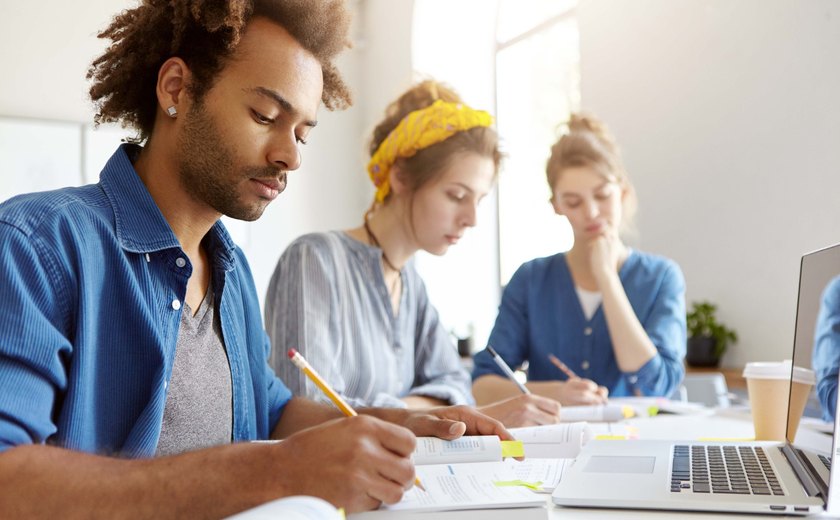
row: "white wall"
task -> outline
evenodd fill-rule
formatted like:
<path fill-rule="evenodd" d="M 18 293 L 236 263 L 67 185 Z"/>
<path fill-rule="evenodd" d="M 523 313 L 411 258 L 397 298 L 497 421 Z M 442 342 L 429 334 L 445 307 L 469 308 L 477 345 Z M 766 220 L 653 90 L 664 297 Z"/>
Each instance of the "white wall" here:
<path fill-rule="evenodd" d="M 738 331 L 741 341 L 725 356 L 723 365 L 738 366 L 749 360 L 790 358 L 794 325 L 800 255 L 840 240 L 840 43 L 840 4 L 834 0 L 637 0 L 630 2 L 606 0 L 582 0 L 578 11 L 581 37 L 583 105 L 604 119 L 615 132 L 640 198 L 640 248 L 675 258 L 682 267 L 687 279 L 689 300 L 709 299 L 719 304 L 722 319 Z"/>
<path fill-rule="evenodd" d="M 133 4 L 128 0 L 87 0 L 83 2 L 69 2 L 58 0 L 47 0 L 40 2 L 15 2 L 4 0 L 0 12 L 0 65 L 3 71 L 3 78 L 0 82 L 0 115 L 80 122 L 92 122 L 92 112 L 87 94 L 88 87 L 85 77 L 89 63 L 105 49 L 105 42 L 96 38 L 96 34 L 107 26 L 113 14 Z"/>

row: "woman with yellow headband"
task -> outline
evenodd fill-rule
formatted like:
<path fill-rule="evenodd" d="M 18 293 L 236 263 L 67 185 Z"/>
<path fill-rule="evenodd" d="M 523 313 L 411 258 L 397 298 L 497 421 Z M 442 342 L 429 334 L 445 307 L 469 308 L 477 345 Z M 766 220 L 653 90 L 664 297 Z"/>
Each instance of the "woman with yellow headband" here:
<path fill-rule="evenodd" d="M 266 327 L 274 346 L 272 365 L 294 394 L 323 400 L 323 394 L 284 358 L 283 350 L 295 346 L 334 388 L 353 406 L 428 407 L 452 404 L 474 404 L 469 373 L 462 367 L 449 335 L 442 325 L 411 259 L 419 249 L 441 256 L 476 223 L 476 206 L 494 185 L 501 157 L 490 114 L 467 107 L 453 90 L 428 80 L 408 90 L 387 108 L 384 120 L 374 129 L 367 171 L 376 189 L 374 202 L 357 227 L 348 230 L 304 235 L 293 242 L 283 254 L 271 280 L 266 301 Z M 483 412 L 511 426 L 551 423 L 559 420 L 559 404 L 539 396 L 523 395 L 481 408 Z"/>

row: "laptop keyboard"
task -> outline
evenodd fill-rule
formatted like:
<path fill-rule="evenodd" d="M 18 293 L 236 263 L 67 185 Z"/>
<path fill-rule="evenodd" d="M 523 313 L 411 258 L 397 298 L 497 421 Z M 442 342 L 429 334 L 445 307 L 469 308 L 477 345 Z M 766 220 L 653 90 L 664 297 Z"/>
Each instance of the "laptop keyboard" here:
<path fill-rule="evenodd" d="M 825 455 L 819 454 L 818 457 L 820 460 L 829 471 L 831 470 L 831 459 Z"/>
<path fill-rule="evenodd" d="M 674 445 L 670 490 L 674 493 L 688 492 L 701 493 L 758 495 L 781 495 L 785 494 L 763 448 L 747 446 L 693 445 Z"/>

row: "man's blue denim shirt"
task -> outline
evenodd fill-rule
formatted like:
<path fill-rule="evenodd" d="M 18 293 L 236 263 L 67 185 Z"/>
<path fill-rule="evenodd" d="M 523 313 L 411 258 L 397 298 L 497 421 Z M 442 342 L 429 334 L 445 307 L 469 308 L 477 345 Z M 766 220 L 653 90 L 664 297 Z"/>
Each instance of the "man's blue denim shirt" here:
<path fill-rule="evenodd" d="M 185 294 L 192 267 L 171 229 L 132 166 L 130 158 L 140 150 L 136 145 L 122 145 L 106 164 L 98 184 L 15 197 L 0 205 L 0 451 L 22 444 L 45 443 L 87 452 L 130 457 L 153 457 L 158 442 Z M 213 262 L 213 285 L 232 377 L 233 441 L 268 438 L 291 395 L 267 364 L 270 344 L 263 328 L 254 282 L 244 255 L 233 243 L 220 221 L 216 223 L 203 242 Z"/>

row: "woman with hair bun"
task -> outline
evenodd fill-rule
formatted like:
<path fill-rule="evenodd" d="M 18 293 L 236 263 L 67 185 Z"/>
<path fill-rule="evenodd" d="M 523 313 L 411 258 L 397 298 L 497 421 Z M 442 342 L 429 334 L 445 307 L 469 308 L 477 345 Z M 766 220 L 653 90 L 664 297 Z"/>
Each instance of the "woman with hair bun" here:
<path fill-rule="evenodd" d="M 609 396 L 669 396 L 682 381 L 686 338 L 684 278 L 677 264 L 669 259 L 631 249 L 624 244 L 618 233 L 629 221 L 636 207 L 636 198 L 616 145 L 603 124 L 590 115 L 573 114 L 564 133 L 552 147 L 546 170 L 554 212 L 569 219 L 575 241 L 570 251 L 526 262 L 518 269 L 505 288 L 497 319 L 488 342 L 511 367 L 528 362 L 528 387 L 531 392 L 568 404 L 598 404 Z M 519 391 L 500 371 L 486 350 L 475 355 L 473 392 L 479 405 L 512 395 Z"/>
<path fill-rule="evenodd" d="M 299 350 L 337 392 L 353 406 L 428 407 L 450 404 L 474 404 L 469 373 L 462 367 L 450 337 L 442 325 L 411 259 L 419 249 L 441 256 L 476 224 L 476 206 L 493 187 L 501 160 L 497 136 L 489 114 L 469 108 L 454 91 L 432 80 L 414 86 L 387 107 L 385 118 L 376 126 L 370 143 L 368 173 L 376 188 L 374 202 L 357 227 L 344 231 L 307 234 L 295 240 L 282 255 L 271 280 L 266 300 L 266 327 L 273 344 L 272 365 L 294 394 L 324 400 L 322 392 L 285 358 L 284 351 L 291 346 Z M 529 395 L 521 395 L 480 409 L 510 427 L 558 422 L 560 405 L 550 399 Z"/>

